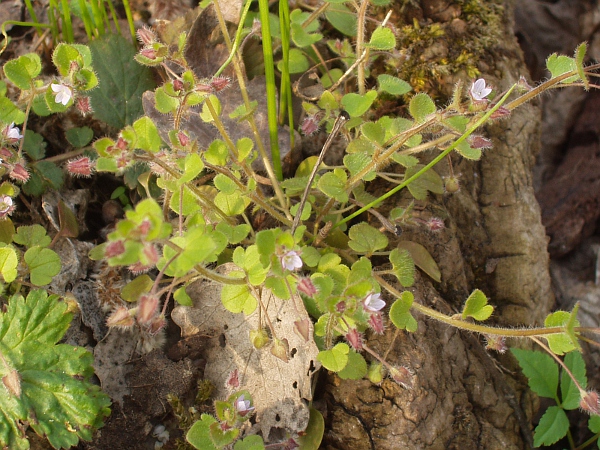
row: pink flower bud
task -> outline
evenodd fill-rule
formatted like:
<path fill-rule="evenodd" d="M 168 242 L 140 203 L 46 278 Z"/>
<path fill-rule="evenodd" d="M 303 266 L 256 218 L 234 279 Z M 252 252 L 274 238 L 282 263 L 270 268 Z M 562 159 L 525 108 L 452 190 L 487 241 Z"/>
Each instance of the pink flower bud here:
<path fill-rule="evenodd" d="M 511 111 L 508 109 L 502 106 L 500 106 L 497 110 L 492 113 L 490 117 L 492 119 L 498 119 L 507 117 L 511 115 Z"/>
<path fill-rule="evenodd" d="M 362 350 L 363 346 L 363 338 L 361 333 L 357 329 L 352 328 L 346 333 L 345 338 L 346 340 L 354 350 L 358 351 Z"/>
<path fill-rule="evenodd" d="M 157 55 L 155 50 L 152 48 L 142 48 L 144 49 L 140 50 L 140 55 L 144 56 L 146 58 L 151 60 L 155 60 L 157 59 Z"/>
<path fill-rule="evenodd" d="M 220 76 L 212 79 L 210 82 L 211 87 L 214 92 L 219 92 L 227 88 L 231 85 L 231 81 L 229 77 Z"/>
<path fill-rule="evenodd" d="M 197 83 L 194 90 L 202 94 L 207 94 L 212 92 L 213 90 L 212 86 L 210 84 L 204 83 Z"/>
<path fill-rule="evenodd" d="M 125 248 L 124 243 L 122 240 L 116 240 L 118 241 L 113 241 L 108 243 L 105 248 L 105 256 L 106 258 L 110 258 L 119 256 L 125 252 Z"/>
<path fill-rule="evenodd" d="M 154 266 L 152 265 L 145 265 L 139 262 L 138 262 L 128 266 L 128 269 L 132 274 L 136 276 L 145 273 L 149 272 Z"/>
<path fill-rule="evenodd" d="M 413 389 L 413 377 L 414 375 L 412 371 L 406 367 L 402 366 L 397 368 L 392 366 L 389 370 L 389 374 L 392 379 L 397 383 L 406 389 Z"/>
<path fill-rule="evenodd" d="M 92 109 L 90 98 L 86 96 L 80 96 L 75 100 L 75 104 L 76 108 L 80 113 L 84 117 L 94 112 L 93 107 Z"/>
<path fill-rule="evenodd" d="M 94 166 L 92 162 L 89 157 L 82 157 L 77 159 L 69 161 L 66 166 L 67 170 L 71 175 L 75 176 L 86 177 L 90 177 L 93 171 Z"/>
<path fill-rule="evenodd" d="M 445 228 L 445 225 L 443 220 L 439 218 L 435 217 L 431 217 L 426 223 L 426 225 L 430 231 L 435 232 L 439 231 Z"/>
<path fill-rule="evenodd" d="M 581 392 L 580 408 L 584 411 L 590 414 L 600 415 L 600 406 L 598 393 L 592 390 L 593 391 Z"/>
<path fill-rule="evenodd" d="M 22 164 L 18 163 L 14 165 L 14 166 L 9 174 L 10 178 L 14 179 L 14 180 L 22 182 L 26 182 L 30 179 L 30 175 L 28 171 Z"/>
<path fill-rule="evenodd" d="M 165 328 L 167 324 L 167 322 L 164 316 L 165 315 L 159 314 L 161 315 L 156 316 L 152 319 L 150 323 L 147 327 L 148 332 L 151 336 L 155 336 Z"/>
<path fill-rule="evenodd" d="M 130 327 L 134 324 L 134 320 L 129 309 L 124 306 L 120 306 L 111 313 L 107 319 L 107 327 L 113 327 L 126 328 Z"/>
<path fill-rule="evenodd" d="M 154 317 L 158 311 L 159 301 L 158 296 L 149 294 L 145 294 L 140 297 L 138 304 L 138 308 L 137 319 L 138 323 L 143 324 L 148 324 Z"/>
<path fill-rule="evenodd" d="M 492 148 L 492 142 L 491 140 L 480 135 L 473 135 L 468 138 L 468 141 L 469 145 L 473 148 L 482 149 Z"/>
<path fill-rule="evenodd" d="M 226 381 L 226 386 L 229 388 L 234 389 L 238 389 L 240 385 L 238 368 L 237 370 L 237 368 L 230 372 L 230 373 Z"/>
<path fill-rule="evenodd" d="M 177 133 L 177 137 L 181 145 L 185 147 L 186 146 L 191 142 L 191 140 L 189 136 L 185 133 L 180 131 Z"/>
<path fill-rule="evenodd" d="M 319 123 L 316 117 L 314 116 L 307 116 L 303 121 L 300 128 L 301 132 L 306 136 L 310 136 L 316 133 L 319 129 Z"/>
<path fill-rule="evenodd" d="M 507 345 L 503 336 L 486 336 L 486 349 L 490 350 L 494 350 L 501 354 L 505 353 L 507 349 Z"/>
<path fill-rule="evenodd" d="M 183 90 L 184 86 L 183 82 L 181 80 L 177 79 L 176 78 L 173 82 L 173 87 L 175 91 L 179 91 Z"/>
<path fill-rule="evenodd" d="M 140 42 L 144 45 L 150 45 L 154 43 L 157 39 L 155 34 L 153 31 L 146 27 L 141 27 L 143 28 L 138 29 L 136 33 L 137 36 Z"/>
<path fill-rule="evenodd" d="M 384 326 L 383 319 L 382 315 L 379 313 L 374 313 L 376 314 L 371 314 L 371 315 L 368 320 L 368 324 L 369 326 L 375 333 L 379 334 L 383 334 L 384 330 Z"/>
<path fill-rule="evenodd" d="M 347 306 L 345 301 L 339 301 L 335 306 L 336 312 L 341 313 L 342 313 L 346 310 Z"/>
<path fill-rule="evenodd" d="M 299 291 L 308 297 L 313 297 L 317 292 L 317 290 L 312 281 L 310 278 L 301 278 L 298 283 L 297 286 L 298 291 Z"/>

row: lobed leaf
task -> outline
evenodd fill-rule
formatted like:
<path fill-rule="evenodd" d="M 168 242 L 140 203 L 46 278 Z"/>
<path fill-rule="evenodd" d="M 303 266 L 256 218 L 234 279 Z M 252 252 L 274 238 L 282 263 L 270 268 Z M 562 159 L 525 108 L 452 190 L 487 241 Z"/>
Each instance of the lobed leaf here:
<path fill-rule="evenodd" d="M 553 399 L 557 399 L 558 378 L 558 366 L 548 354 L 537 351 L 533 351 L 511 348 L 511 351 L 517 359 L 521 368 L 528 379 L 529 387 L 540 396 Z"/>
<path fill-rule="evenodd" d="M 488 300 L 484 293 L 478 289 L 475 289 L 466 300 L 462 313 L 462 318 L 463 320 L 470 316 L 479 321 L 487 320 L 491 315 L 494 308 L 490 305 L 487 304 Z"/>
<path fill-rule="evenodd" d="M 534 433 L 534 446 L 537 447 L 544 445 L 548 446 L 555 443 L 566 435 L 569 429 L 569 420 L 564 410 L 557 406 L 550 406 L 543 415 Z"/>

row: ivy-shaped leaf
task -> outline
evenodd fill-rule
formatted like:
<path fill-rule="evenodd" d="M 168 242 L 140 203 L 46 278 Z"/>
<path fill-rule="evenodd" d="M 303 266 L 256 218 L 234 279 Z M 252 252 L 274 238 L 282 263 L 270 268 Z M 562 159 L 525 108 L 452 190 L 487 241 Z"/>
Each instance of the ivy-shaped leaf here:
<path fill-rule="evenodd" d="M 341 102 L 342 106 L 351 117 L 359 117 L 366 113 L 370 108 L 374 101 L 377 97 L 377 93 L 375 90 L 371 90 L 362 95 L 354 93 L 349 93 L 343 96 Z"/>
<path fill-rule="evenodd" d="M 468 317 L 472 317 L 476 320 L 481 321 L 487 320 L 493 312 L 494 308 L 490 305 L 487 304 L 488 300 L 484 293 L 478 289 L 475 289 L 467 299 L 461 315 L 464 321 Z"/>
<path fill-rule="evenodd" d="M 348 244 L 350 248 L 359 253 L 365 253 L 369 255 L 377 251 L 385 248 L 388 244 L 388 238 L 380 231 L 364 222 L 358 224 L 351 227 L 349 233 L 350 240 Z"/>
<path fill-rule="evenodd" d="M 216 419 L 212 416 L 208 414 L 202 414 L 200 420 L 196 421 L 188 431 L 186 435 L 186 440 L 198 450 L 219 450 L 214 444 L 210 436 L 210 426 L 215 423 L 217 423 Z"/>
<path fill-rule="evenodd" d="M 337 375 L 342 379 L 347 379 L 358 380 L 363 378 L 367 373 L 367 364 L 364 358 L 361 354 L 351 350 L 348 354 L 348 362 L 345 368 L 338 372 Z"/>
<path fill-rule="evenodd" d="M 345 189 L 345 183 L 346 181 L 339 172 L 327 172 L 319 179 L 318 184 L 319 190 L 329 197 L 334 199 L 340 203 L 344 203 L 348 201 L 348 195 Z"/>
<path fill-rule="evenodd" d="M 423 122 L 428 115 L 435 113 L 436 109 L 435 103 L 433 101 L 427 94 L 422 92 L 417 94 L 410 100 L 409 107 L 409 111 L 410 115 L 414 118 L 416 122 Z"/>
<path fill-rule="evenodd" d="M 565 327 L 565 332 L 563 333 L 548 335 L 546 337 L 550 348 L 556 355 L 562 355 L 578 348 L 577 338 L 566 332 L 567 324 L 572 323 L 571 327 L 579 327 L 580 325 L 578 320 L 571 321 L 572 318 L 571 313 L 564 311 L 557 311 L 547 316 L 544 323 L 546 327 Z"/>
<path fill-rule="evenodd" d="M 60 272 L 61 266 L 60 258 L 56 252 L 47 248 L 42 248 L 38 246 L 34 246 L 26 251 L 24 255 L 24 259 L 30 271 L 30 279 L 31 283 L 37 286 L 43 286 L 49 284 L 52 280 L 52 278 Z"/>
<path fill-rule="evenodd" d="M 551 78 L 555 78 L 568 72 L 575 71 L 577 68 L 575 59 L 562 55 L 558 56 L 555 52 L 547 58 L 546 63 L 547 68 L 551 74 Z M 580 76 L 576 75 L 561 81 L 561 83 L 571 83 L 579 79 Z"/>
<path fill-rule="evenodd" d="M 341 342 L 337 344 L 329 350 L 320 351 L 316 359 L 328 370 L 335 372 L 338 372 L 345 368 L 348 362 L 349 358 L 348 354 L 350 350 L 349 347 L 346 343 Z"/>
<path fill-rule="evenodd" d="M 408 291 L 404 291 L 401 297 L 392 304 L 389 314 L 390 319 L 395 326 L 400 329 L 405 329 L 410 332 L 415 332 L 418 326 L 417 322 L 409 311 L 414 301 L 414 297 L 412 293 Z"/>
<path fill-rule="evenodd" d="M 223 286 L 221 297 L 224 307 L 229 311 L 233 313 L 238 313 L 242 312 L 246 315 L 252 314 L 257 306 L 257 301 L 250 291 L 247 285 L 237 285 L 229 284 Z"/>

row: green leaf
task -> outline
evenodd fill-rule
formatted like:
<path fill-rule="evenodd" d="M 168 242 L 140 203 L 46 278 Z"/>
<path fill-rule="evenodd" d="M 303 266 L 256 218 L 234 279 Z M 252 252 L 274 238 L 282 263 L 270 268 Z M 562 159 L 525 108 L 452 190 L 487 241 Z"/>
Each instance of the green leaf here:
<path fill-rule="evenodd" d="M 309 69 L 310 65 L 308 60 L 304 53 L 300 50 L 296 48 L 292 48 L 289 52 L 289 74 L 304 73 Z M 279 61 L 277 65 L 277 69 L 281 72 L 283 71 L 283 61 Z"/>
<path fill-rule="evenodd" d="M 30 279 L 31 283 L 37 286 L 43 286 L 49 284 L 52 280 L 52 278 L 60 272 L 61 266 L 60 258 L 56 252 L 47 248 L 42 248 L 38 246 L 34 246 L 26 251 L 24 255 L 24 259 L 30 271 Z"/>
<path fill-rule="evenodd" d="M 600 433 L 600 416 L 596 415 L 593 415 L 589 420 L 588 424 L 588 428 L 594 433 Z"/>
<path fill-rule="evenodd" d="M 291 36 L 293 41 L 297 47 L 301 48 L 308 47 L 314 44 L 322 39 L 323 35 L 319 33 L 310 33 L 298 23 L 292 23 L 290 27 Z"/>
<path fill-rule="evenodd" d="M 363 378 L 367 373 L 367 364 L 365 360 L 361 354 L 351 350 L 348 354 L 348 362 L 345 368 L 338 372 L 338 376 L 342 379 L 347 379 L 358 380 Z"/>
<path fill-rule="evenodd" d="M 70 129 L 66 131 L 66 137 L 70 144 L 77 148 L 84 147 L 90 143 L 93 137 L 93 130 L 86 126 L 82 127 L 75 127 Z"/>
<path fill-rule="evenodd" d="M 0 398 L 0 446 L 13 449 L 29 449 L 24 430 L 24 424 L 28 424 L 40 437 L 45 435 L 54 448 L 69 448 L 76 445 L 80 439 L 91 441 L 94 431 L 103 425 L 103 419 L 109 414 L 110 398 L 89 381 L 93 373 L 91 353 L 80 347 L 75 347 L 65 344 L 57 344 L 68 329 L 72 317 L 67 312 L 67 303 L 57 301 L 59 296 L 49 296 L 44 290 L 32 290 L 25 300 L 22 296 L 13 296 L 9 300 L 6 312 L 0 314 L 0 347 L 4 362 L 0 367 L 0 378 L 4 378 L 12 370 L 20 379 L 13 388 L 18 388 L 20 393 L 4 391 Z"/>
<path fill-rule="evenodd" d="M 27 183 L 23 186 L 23 190 L 26 194 L 31 195 L 38 196 L 43 194 L 47 188 L 59 190 L 61 188 L 64 181 L 63 172 L 57 165 L 50 161 L 42 160 L 29 165 L 31 170 L 30 174 L 30 178 Z"/>
<path fill-rule="evenodd" d="M 158 111 L 163 114 L 173 113 L 178 107 L 180 103 L 178 98 L 172 96 L 166 93 L 164 86 L 158 87 L 155 92 L 155 106 Z"/>
<path fill-rule="evenodd" d="M 226 165 L 227 161 L 228 153 L 228 149 L 224 141 L 216 139 L 209 146 L 204 155 L 205 160 L 210 164 L 221 166 Z"/>
<path fill-rule="evenodd" d="M 425 93 L 418 93 L 410 100 L 409 107 L 409 111 L 410 115 L 414 118 L 416 122 L 423 122 L 427 116 L 436 112 L 436 108 L 435 104 L 429 95 Z"/>
<path fill-rule="evenodd" d="M 391 29 L 381 26 L 376 28 L 372 35 L 369 43 L 364 45 L 375 50 L 393 50 L 396 46 L 396 39 Z"/>
<path fill-rule="evenodd" d="M 536 351 L 523 350 L 511 347 L 511 351 L 517 359 L 521 368 L 528 379 L 529 387 L 540 396 L 553 399 L 557 399 L 558 378 L 558 366 L 548 354 Z"/>
<path fill-rule="evenodd" d="M 246 201 L 239 191 L 235 191 L 234 193 L 230 194 L 224 194 L 223 192 L 219 192 L 214 199 L 214 204 L 223 211 L 226 215 L 231 216 L 235 216 L 243 213 L 247 205 Z"/>
<path fill-rule="evenodd" d="M 187 294 L 185 286 L 178 288 L 175 292 L 174 291 L 173 297 L 178 304 L 184 306 L 193 306 L 193 302 L 190 296 Z"/>
<path fill-rule="evenodd" d="M 17 233 L 13 238 L 15 243 L 28 247 L 38 246 L 43 247 L 47 247 L 51 243 L 51 239 L 46 233 L 45 228 L 38 224 L 28 226 L 21 226 L 17 228 Z"/>
<path fill-rule="evenodd" d="M 417 322 L 411 314 L 410 309 L 414 300 L 413 294 L 409 291 L 404 291 L 401 297 L 392 304 L 389 314 L 390 319 L 395 326 L 400 329 L 405 329 L 410 332 L 415 332 L 418 326 Z"/>
<path fill-rule="evenodd" d="M 0 246 L 0 273 L 6 283 L 10 283 L 15 280 L 17 275 L 18 259 L 17 254 L 14 248 L 7 246 Z"/>
<path fill-rule="evenodd" d="M 557 406 L 550 406 L 543 415 L 534 433 L 534 446 L 538 447 L 543 445 L 548 446 L 555 443 L 566 435 L 569 429 L 569 420 L 564 410 Z"/>
<path fill-rule="evenodd" d="M 32 160 L 39 160 L 45 158 L 46 148 L 46 143 L 41 135 L 30 130 L 25 131 L 24 139 L 23 148 Z"/>
<path fill-rule="evenodd" d="M 571 410 L 579 408 L 579 403 L 581 399 L 580 393 L 578 388 L 567 373 L 562 369 L 560 381 L 562 403 L 561 406 L 566 410 Z M 564 359 L 564 362 L 584 390 L 586 389 L 587 385 L 586 369 L 585 362 L 580 352 L 574 351 L 567 354 Z"/>
<path fill-rule="evenodd" d="M 0 97 L 0 121 L 4 122 L 9 124 L 13 122 L 16 124 L 23 124 L 25 117 L 25 113 L 18 108 L 13 102 L 6 97 Z"/>
<path fill-rule="evenodd" d="M 403 287 L 411 287 L 414 283 L 414 279 L 415 265 L 409 253 L 406 249 L 396 249 L 398 248 L 392 250 L 389 256 L 389 259 L 393 266 L 393 271 L 398 280 Z"/>
<path fill-rule="evenodd" d="M 444 194 L 444 183 L 441 177 L 433 169 L 429 169 L 412 182 L 407 186 L 411 194 L 418 200 L 425 200 L 427 196 L 427 191 L 437 194 Z M 418 164 L 406 169 L 404 179 L 407 180 L 423 169 L 424 165 Z"/>
<path fill-rule="evenodd" d="M 324 419 L 321 413 L 311 406 L 309 414 L 309 421 L 307 427 L 302 435 L 298 437 L 299 450 L 319 450 L 324 433 L 325 427 Z M 236 447 L 234 450 L 238 450 Z"/>
<path fill-rule="evenodd" d="M 234 446 L 234 450 L 265 450 L 264 442 L 261 436 L 257 435 L 250 435 L 241 440 L 236 441 Z M 310 427 L 310 420 L 309 425 Z"/>
<path fill-rule="evenodd" d="M 494 308 L 490 305 L 487 304 L 488 300 L 484 293 L 478 289 L 475 289 L 467 299 L 462 313 L 462 318 L 463 320 L 470 316 L 479 321 L 487 320 L 491 315 Z"/>
<path fill-rule="evenodd" d="M 152 73 L 150 69 L 137 63 L 134 59 L 137 50 L 132 43 L 119 34 L 108 34 L 104 38 L 93 40 L 90 46 L 99 83 L 97 88 L 89 92 L 94 109 L 94 114 L 96 118 L 116 128 L 121 129 L 132 123 L 143 114 L 142 95 L 145 91 L 154 89 L 155 85 Z"/>
<path fill-rule="evenodd" d="M 207 414 L 202 414 L 200 420 L 196 421 L 188 431 L 186 435 L 186 440 L 197 449 L 202 450 L 219 450 L 214 444 L 210 436 L 210 426 L 215 423 L 217 423 L 216 419 L 212 416 Z"/>
<path fill-rule="evenodd" d="M 348 345 L 345 343 L 337 343 L 332 349 L 328 350 L 320 351 L 318 355 L 317 354 L 317 359 L 326 369 L 334 372 L 338 372 L 345 368 L 348 362 L 349 358 L 348 354 L 350 350 Z"/>
<path fill-rule="evenodd" d="M 412 241 L 401 241 L 397 244 L 398 249 L 404 249 L 408 251 L 415 265 L 423 271 L 435 281 L 439 283 L 441 280 L 441 273 L 437 264 L 427 249 L 420 244 Z"/>
<path fill-rule="evenodd" d="M 216 230 L 222 233 L 227 237 L 227 241 L 231 244 L 238 244 L 247 237 L 251 230 L 251 226 L 247 224 L 243 224 L 237 225 L 233 227 L 229 225 L 225 222 L 221 222 L 216 225 Z"/>
<path fill-rule="evenodd" d="M 481 158 L 482 153 L 481 149 L 473 148 L 469 145 L 467 141 L 464 141 L 456 146 L 455 150 L 462 156 L 467 159 L 476 161 Z"/>
<path fill-rule="evenodd" d="M 159 151 L 162 141 L 156 126 L 149 117 L 145 116 L 137 120 L 132 124 L 136 134 L 136 138 L 135 147 L 153 153 L 155 153 Z"/>
<path fill-rule="evenodd" d="M 84 62 L 83 58 L 79 51 L 75 46 L 63 43 L 59 43 L 54 50 L 52 56 L 52 60 L 61 76 L 65 77 L 69 75 L 72 62 L 75 62 L 83 66 Z"/>
<path fill-rule="evenodd" d="M 41 59 L 36 53 L 30 53 L 20 56 L 19 58 L 11 60 L 5 63 L 4 68 L 4 72 L 7 78 L 13 82 L 16 86 L 23 90 L 31 89 L 33 85 L 33 79 L 38 76 L 41 71 Z"/>
<path fill-rule="evenodd" d="M 562 55 L 558 56 L 555 52 L 547 58 L 546 63 L 547 68 L 551 73 L 551 78 L 554 78 L 569 72 L 577 70 L 576 62 L 574 58 L 572 58 Z M 575 75 L 564 80 L 560 83 L 571 83 L 579 79 L 579 75 Z"/>
<path fill-rule="evenodd" d="M 388 93 L 392 95 L 398 96 L 406 94 L 412 90 L 410 84 L 403 80 L 399 78 L 390 75 L 384 74 L 380 74 L 377 78 L 379 86 L 379 90 Z"/>
<path fill-rule="evenodd" d="M 383 128 L 380 123 L 366 122 L 361 127 L 361 131 L 363 136 L 369 140 L 374 142 L 380 145 L 384 144 L 386 140 L 385 132 Z"/>
<path fill-rule="evenodd" d="M 250 155 L 252 151 L 254 146 L 254 142 L 250 139 L 246 137 L 239 139 L 236 143 L 236 147 L 238 151 L 238 156 L 240 161 L 244 160 Z"/>
<path fill-rule="evenodd" d="M 343 96 L 341 102 L 342 106 L 351 117 L 359 117 L 366 113 L 369 109 L 377 97 L 377 93 L 375 90 L 371 90 L 362 95 L 354 93 L 349 93 Z"/>
<path fill-rule="evenodd" d="M 339 172 L 327 172 L 319 179 L 318 186 L 319 190 L 329 197 L 334 199 L 340 203 L 344 203 L 348 201 L 348 195 L 345 189 L 346 178 L 345 180 Z"/>
<path fill-rule="evenodd" d="M 577 48 L 574 56 L 576 68 L 580 79 L 583 81 L 585 91 L 589 90 L 589 81 L 585 73 L 584 65 L 584 60 L 587 50 L 587 43 L 583 41 Z"/>
<path fill-rule="evenodd" d="M 357 27 L 357 20 L 356 13 L 351 11 L 343 4 L 332 4 L 326 9 L 325 15 L 326 19 L 339 31 L 347 36 L 352 37 L 356 35 Z"/>
<path fill-rule="evenodd" d="M 133 302 L 137 301 L 142 294 L 150 292 L 154 282 L 147 274 L 143 274 L 138 276 L 124 286 L 121 290 L 120 294 L 122 299 L 128 302 Z"/>
<path fill-rule="evenodd" d="M 216 188 L 221 192 L 228 195 L 240 190 L 238 186 L 232 179 L 227 176 L 223 174 L 217 174 L 213 181 Z"/>
<path fill-rule="evenodd" d="M 351 227 L 349 233 L 350 240 L 348 244 L 350 248 L 359 253 L 365 253 L 369 255 L 378 250 L 386 248 L 388 244 L 388 239 L 382 232 L 364 222 L 358 224 Z"/>
<path fill-rule="evenodd" d="M 221 294 L 222 303 L 227 310 L 233 313 L 238 313 L 242 312 L 246 315 L 248 315 L 255 311 L 257 305 L 257 301 L 250 291 L 247 285 L 224 285 Z"/>
<path fill-rule="evenodd" d="M 184 160 L 179 162 L 183 162 L 183 166 L 184 172 L 180 178 L 178 179 L 176 183 L 178 187 L 195 179 L 200 173 L 204 168 L 204 164 L 200 157 L 197 153 L 193 153 L 185 156 Z"/>
<path fill-rule="evenodd" d="M 356 153 L 348 154 L 344 156 L 343 161 L 344 165 L 348 170 L 353 177 L 360 172 L 372 162 L 372 157 L 365 153 L 360 153 Z M 365 181 L 370 181 L 374 179 L 376 175 L 374 171 L 369 171 L 361 178 Z"/>
<path fill-rule="evenodd" d="M 550 348 L 556 355 L 562 355 L 578 348 L 578 344 L 575 337 L 566 332 L 566 326 L 571 322 L 571 325 L 578 328 L 580 325 L 578 320 L 571 321 L 571 317 L 571 313 L 564 311 L 556 311 L 546 317 L 544 324 L 547 327 L 565 327 L 565 332 L 563 333 L 549 335 L 545 336 L 548 342 Z"/>

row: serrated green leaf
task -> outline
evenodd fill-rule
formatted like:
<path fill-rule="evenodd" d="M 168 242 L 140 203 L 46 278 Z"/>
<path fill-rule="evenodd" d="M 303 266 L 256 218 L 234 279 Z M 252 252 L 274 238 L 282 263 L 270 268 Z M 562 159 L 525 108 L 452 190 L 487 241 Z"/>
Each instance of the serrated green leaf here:
<path fill-rule="evenodd" d="M 577 341 L 566 332 L 563 333 L 555 334 L 545 336 L 548 342 L 550 348 L 556 355 L 562 355 L 578 348 Z M 557 311 L 547 316 L 544 323 L 546 327 L 566 327 L 571 320 L 571 313 L 564 311 Z M 580 326 L 579 321 L 575 320 L 572 324 L 575 328 Z"/>
<path fill-rule="evenodd" d="M 26 422 L 40 436 L 46 435 L 53 448 L 69 448 L 77 444 L 79 439 L 90 440 L 95 430 L 103 425 L 103 420 L 109 413 L 110 399 L 89 381 L 93 371 L 91 354 L 83 348 L 56 343 L 62 338 L 69 326 L 72 317 L 67 312 L 67 304 L 58 301 L 58 296 L 49 296 L 44 290 L 34 290 L 24 299 L 20 296 L 14 296 L 9 299 L 6 313 L 0 313 L 0 346 L 5 364 L 0 365 L 0 378 L 4 377 L 8 370 L 15 370 L 19 377 L 20 396 L 2 394 L 0 400 L 0 446 L 13 449 L 29 448 L 22 425 Z"/>
<path fill-rule="evenodd" d="M 137 63 L 134 58 L 137 51 L 134 45 L 119 34 L 107 34 L 104 38 L 94 40 L 89 44 L 99 84 L 97 88 L 89 92 L 90 99 L 94 107 L 94 116 L 100 120 L 116 128 L 121 129 L 132 123 L 143 114 L 142 99 L 142 94 L 146 91 L 154 89 L 155 85 L 152 73 L 150 69 Z"/>
<path fill-rule="evenodd" d="M 336 374 L 342 379 L 347 379 L 358 380 L 363 378 L 367 373 L 367 364 L 364 358 L 361 354 L 351 350 L 348 354 L 348 361 L 346 367 Z"/>
<path fill-rule="evenodd" d="M 230 194 L 224 194 L 223 192 L 219 192 L 214 199 L 214 204 L 226 214 L 226 215 L 231 216 L 242 214 L 247 205 L 246 201 L 239 191 L 235 191 L 234 193 Z"/>
<path fill-rule="evenodd" d="M 84 147 L 90 143 L 93 138 L 93 130 L 86 126 L 82 127 L 75 127 L 70 129 L 66 131 L 65 135 L 70 144 L 77 148 Z"/>
<path fill-rule="evenodd" d="M 350 116 L 351 117 L 359 117 L 366 113 L 369 109 L 377 97 L 377 92 L 374 90 L 369 90 L 364 95 L 360 95 L 355 93 L 349 93 L 344 95 L 341 100 L 341 103 L 343 107 Z"/>
<path fill-rule="evenodd" d="M 399 78 L 386 74 L 382 74 L 377 77 L 380 90 L 384 92 L 388 93 L 392 95 L 398 96 L 406 94 L 412 90 L 410 84 L 403 80 Z"/>
<path fill-rule="evenodd" d="M 378 250 L 384 249 L 388 244 L 388 239 L 382 232 L 364 222 L 358 224 L 351 227 L 349 233 L 350 240 L 348 244 L 354 251 L 361 253 L 365 253 L 369 255 Z"/>
<path fill-rule="evenodd" d="M 491 315 L 493 311 L 493 307 L 487 304 L 488 300 L 484 293 L 478 289 L 475 289 L 466 300 L 462 313 L 462 318 L 463 320 L 470 316 L 479 321 L 487 320 Z"/>
<path fill-rule="evenodd" d="M 41 61 L 39 56 L 34 53 L 30 53 L 21 56 L 18 58 L 6 62 L 3 67 L 6 77 L 14 83 L 18 87 L 23 90 L 31 89 L 33 84 L 33 80 L 41 71 Z"/>
<path fill-rule="evenodd" d="M 553 399 L 557 399 L 558 378 L 558 366 L 548 354 L 536 351 L 523 350 L 511 347 L 511 351 L 517 359 L 521 368 L 528 379 L 529 387 L 540 396 Z"/>
<path fill-rule="evenodd" d="M 366 122 L 361 127 L 361 131 L 363 136 L 369 140 L 374 142 L 380 145 L 383 145 L 386 139 L 385 132 L 383 128 L 380 123 Z"/>
<path fill-rule="evenodd" d="M 214 179 L 214 184 L 217 189 L 221 192 L 228 195 L 240 190 L 239 189 L 238 185 L 231 179 L 227 176 L 223 174 L 217 174 Z"/>
<path fill-rule="evenodd" d="M 179 106 L 180 102 L 178 98 L 172 96 L 167 94 L 164 87 L 162 86 L 155 90 L 155 94 L 154 98 L 155 102 L 155 107 L 160 113 L 165 114 L 171 113 L 175 111 Z"/>
<path fill-rule="evenodd" d="M 188 431 L 186 435 L 186 440 L 198 450 L 219 450 L 214 444 L 210 436 L 210 427 L 213 423 L 217 423 L 216 419 L 212 416 L 208 414 L 202 414 L 200 420 L 196 421 Z"/>
<path fill-rule="evenodd" d="M 50 161 L 42 160 L 31 164 L 29 166 L 31 170 L 30 174 L 30 178 L 27 183 L 23 185 L 23 190 L 26 194 L 31 195 L 38 196 L 43 194 L 45 190 L 49 188 L 58 190 L 62 187 L 64 180 L 64 175 L 62 170 L 57 165 Z"/>
<path fill-rule="evenodd" d="M 137 120 L 133 124 L 133 128 L 135 131 L 136 136 L 135 147 L 152 153 L 155 153 L 159 151 L 162 141 L 156 126 L 149 117 L 145 116 Z"/>
<path fill-rule="evenodd" d="M 183 166 L 184 172 L 181 176 L 176 182 L 177 186 L 180 186 L 191 181 L 197 177 L 204 168 L 204 164 L 200 157 L 197 153 L 193 153 L 186 156 L 183 160 Z"/>
<path fill-rule="evenodd" d="M 344 165 L 348 170 L 353 177 L 360 172 L 372 162 L 372 158 L 368 154 L 364 153 L 360 153 L 356 153 L 348 154 L 344 156 L 343 161 Z M 370 181 L 374 179 L 376 175 L 374 171 L 368 171 L 361 179 L 365 181 Z"/>
<path fill-rule="evenodd" d="M 390 253 L 389 259 L 393 266 L 393 271 L 398 280 L 403 287 L 411 287 L 414 283 L 414 277 L 415 265 L 409 253 L 406 249 L 393 249 Z"/>
<path fill-rule="evenodd" d="M 396 46 L 396 39 L 391 29 L 384 27 L 379 26 L 375 29 L 368 44 L 365 44 L 365 47 L 371 48 L 375 50 L 381 50 L 381 51 L 394 49 Z"/>
<path fill-rule="evenodd" d="M 229 311 L 233 313 L 238 313 L 242 312 L 246 315 L 248 315 L 255 311 L 257 305 L 257 301 L 250 291 L 247 285 L 224 285 L 222 289 L 221 297 L 224 307 Z"/>
<path fill-rule="evenodd" d="M 427 116 L 436 112 L 436 108 L 435 104 L 431 98 L 425 93 L 418 93 L 410 100 L 409 107 L 409 111 L 410 115 L 414 118 L 416 122 L 423 122 Z"/>
<path fill-rule="evenodd" d="M 60 258 L 57 253 L 50 249 L 37 246 L 34 246 L 26 251 L 24 255 L 24 260 L 28 266 L 30 273 L 30 279 L 31 283 L 37 286 L 43 286 L 49 284 L 52 280 L 52 278 L 60 272 L 61 266 Z"/>
<path fill-rule="evenodd" d="M 17 228 L 17 234 L 14 235 L 14 242 L 21 245 L 28 247 L 38 246 L 43 247 L 47 247 L 51 243 L 51 239 L 46 233 L 45 228 L 38 224 L 28 226 L 21 226 Z"/>
<path fill-rule="evenodd" d="M 566 435 L 569 429 L 569 420 L 564 410 L 557 406 L 550 406 L 543 415 L 534 433 L 534 446 L 537 447 L 544 445 L 548 446 L 555 443 Z"/>
<path fill-rule="evenodd" d="M 334 372 L 338 372 L 345 368 L 348 362 L 349 357 L 348 354 L 350 350 L 349 346 L 344 343 L 339 343 L 329 350 L 320 351 L 318 355 L 317 354 L 317 359 L 326 369 Z"/>
<path fill-rule="evenodd" d="M 561 406 L 566 410 L 578 409 L 581 398 L 579 389 L 572 380 L 570 376 L 563 370 L 561 370 L 560 381 L 562 403 Z M 573 351 L 565 355 L 564 362 L 571 372 L 575 377 L 581 388 L 585 390 L 587 386 L 586 367 L 585 362 L 580 352 Z"/>
<path fill-rule="evenodd" d="M 338 173 L 331 172 L 327 172 L 319 179 L 318 186 L 319 190 L 329 197 L 332 198 L 341 203 L 344 203 L 348 201 L 348 195 L 345 189 L 345 184 L 346 180 L 340 177 Z"/>
<path fill-rule="evenodd" d="M 65 77 L 68 76 L 72 61 L 73 62 L 77 62 L 83 66 L 84 60 L 77 48 L 75 46 L 63 43 L 59 43 L 54 50 L 52 56 L 52 60 L 61 76 Z"/>
<path fill-rule="evenodd" d="M 390 319 L 395 326 L 400 329 L 405 329 L 410 332 L 415 332 L 418 326 L 417 322 L 411 314 L 410 311 L 414 298 L 413 294 L 408 291 L 404 291 L 401 297 L 392 304 L 389 314 Z"/>
<path fill-rule="evenodd" d="M 251 230 L 251 226 L 247 224 L 243 224 L 237 225 L 233 227 L 224 222 L 219 222 L 216 227 L 216 230 L 224 234 L 230 244 L 237 244 L 243 240 L 247 237 Z"/>

